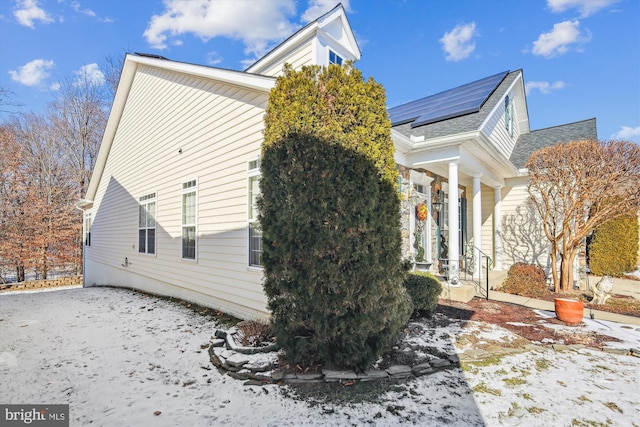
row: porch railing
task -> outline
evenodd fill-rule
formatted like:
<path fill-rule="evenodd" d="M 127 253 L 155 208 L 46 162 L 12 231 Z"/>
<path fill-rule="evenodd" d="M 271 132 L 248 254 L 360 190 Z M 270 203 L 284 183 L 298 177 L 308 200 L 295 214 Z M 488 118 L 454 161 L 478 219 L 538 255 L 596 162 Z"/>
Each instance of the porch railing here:
<path fill-rule="evenodd" d="M 465 254 L 460 256 L 459 267 L 459 280 L 465 283 L 470 283 L 474 285 L 476 295 L 489 299 L 489 271 L 492 264 L 492 259 L 478 248 L 469 244 Z M 447 280 L 449 279 L 450 267 L 450 259 L 439 259 L 439 273 Z"/>
<path fill-rule="evenodd" d="M 484 297 L 487 299 L 489 298 L 489 271 L 492 264 L 492 259 L 478 248 L 470 244 L 467 247 L 466 253 L 461 257 L 462 263 L 460 270 L 461 281 L 462 280 L 473 283 L 476 289 L 476 295 Z"/>

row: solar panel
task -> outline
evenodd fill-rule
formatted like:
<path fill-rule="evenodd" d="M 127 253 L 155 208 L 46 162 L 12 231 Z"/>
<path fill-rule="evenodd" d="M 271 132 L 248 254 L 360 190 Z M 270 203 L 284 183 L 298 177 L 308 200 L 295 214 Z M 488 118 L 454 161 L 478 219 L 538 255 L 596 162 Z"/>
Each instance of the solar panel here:
<path fill-rule="evenodd" d="M 388 113 L 393 126 L 412 122 L 411 128 L 452 118 L 479 111 L 482 106 L 510 71 L 506 71 L 476 81 L 389 109 Z"/>

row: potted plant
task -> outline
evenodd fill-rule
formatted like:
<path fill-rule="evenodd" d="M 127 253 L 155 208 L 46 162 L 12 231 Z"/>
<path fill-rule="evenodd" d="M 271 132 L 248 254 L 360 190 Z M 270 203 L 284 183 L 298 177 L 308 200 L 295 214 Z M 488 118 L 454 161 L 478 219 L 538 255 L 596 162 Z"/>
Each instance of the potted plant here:
<path fill-rule="evenodd" d="M 582 322 L 583 317 L 584 305 L 583 301 L 565 298 L 554 298 L 554 302 L 556 317 L 561 321 L 572 324 L 577 324 Z"/>

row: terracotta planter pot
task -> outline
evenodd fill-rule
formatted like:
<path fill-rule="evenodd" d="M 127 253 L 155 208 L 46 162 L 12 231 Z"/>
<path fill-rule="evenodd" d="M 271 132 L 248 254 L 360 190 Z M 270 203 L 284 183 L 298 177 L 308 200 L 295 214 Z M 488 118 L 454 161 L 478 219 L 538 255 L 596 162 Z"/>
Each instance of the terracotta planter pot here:
<path fill-rule="evenodd" d="M 580 301 L 562 298 L 555 298 L 554 300 L 556 316 L 561 321 L 574 324 L 581 323 L 583 318 L 584 303 Z"/>

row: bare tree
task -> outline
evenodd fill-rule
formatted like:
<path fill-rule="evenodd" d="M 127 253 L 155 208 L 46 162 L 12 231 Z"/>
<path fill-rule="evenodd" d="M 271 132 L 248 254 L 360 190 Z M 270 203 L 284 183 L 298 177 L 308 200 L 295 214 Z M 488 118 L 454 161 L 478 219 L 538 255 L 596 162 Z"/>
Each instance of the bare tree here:
<path fill-rule="evenodd" d="M 640 146 L 632 142 L 624 141 L 599 142 L 595 141 L 576 141 L 545 148 L 532 153 L 526 165 L 530 173 L 529 194 L 542 220 L 544 231 L 551 246 L 552 273 L 556 292 L 570 290 L 573 283 L 573 262 L 588 234 L 607 221 L 640 209 Z M 555 267 L 560 259 L 560 275 Z"/>
<path fill-rule="evenodd" d="M 104 74 L 106 87 L 110 96 L 110 100 L 114 99 L 119 82 L 124 60 L 127 50 L 123 49 L 118 55 L 109 55 L 104 58 L 100 65 L 100 68 Z"/>
<path fill-rule="evenodd" d="M 12 91 L 3 87 L 0 87 L 0 113 L 14 114 L 15 112 L 6 108 L 9 107 L 20 107 L 24 105 L 11 99 L 16 95 Z"/>
<path fill-rule="evenodd" d="M 76 175 L 78 186 L 78 199 L 84 195 L 97 157 L 102 136 L 107 122 L 108 114 L 106 110 L 107 102 L 107 95 L 104 85 L 104 79 L 97 79 L 93 76 L 86 73 L 81 73 L 74 79 L 68 78 L 63 81 L 54 101 L 49 104 L 49 118 L 53 126 L 55 137 L 63 146 L 69 161 L 69 166 Z"/>

